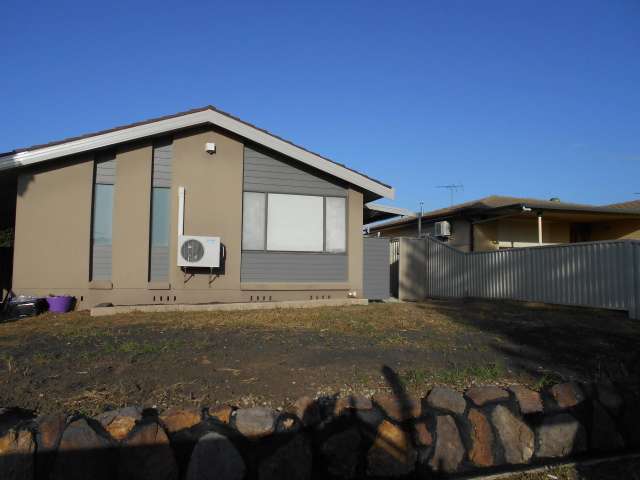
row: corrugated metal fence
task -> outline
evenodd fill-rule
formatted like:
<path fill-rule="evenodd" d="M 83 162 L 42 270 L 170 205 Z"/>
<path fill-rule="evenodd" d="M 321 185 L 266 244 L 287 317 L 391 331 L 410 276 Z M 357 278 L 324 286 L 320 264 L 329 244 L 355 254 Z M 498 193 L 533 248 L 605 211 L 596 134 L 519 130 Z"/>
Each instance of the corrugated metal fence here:
<path fill-rule="evenodd" d="M 428 236 L 426 239 L 400 239 L 400 274 L 399 283 L 402 290 L 424 292 L 424 297 L 471 297 L 519 300 L 626 310 L 632 318 L 640 318 L 640 241 L 607 241 L 522 248 L 489 252 L 464 253 Z M 409 284 L 415 281 L 424 281 L 423 290 Z M 418 263 L 414 266 L 402 266 L 402 261 Z"/>

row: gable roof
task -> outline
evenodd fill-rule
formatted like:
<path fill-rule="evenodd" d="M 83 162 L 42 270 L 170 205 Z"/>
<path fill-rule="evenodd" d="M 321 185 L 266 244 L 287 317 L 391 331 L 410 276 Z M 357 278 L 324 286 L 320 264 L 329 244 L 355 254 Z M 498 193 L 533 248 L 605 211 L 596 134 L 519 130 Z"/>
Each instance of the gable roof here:
<path fill-rule="evenodd" d="M 530 198 L 492 195 L 483 198 L 423 213 L 422 219 L 429 220 L 450 217 L 463 214 L 467 215 L 487 213 L 498 209 L 519 208 L 526 207 L 535 210 L 551 210 L 573 212 L 621 214 L 640 214 L 640 205 L 634 211 L 633 206 L 627 208 L 623 206 L 636 202 L 603 206 L 598 206 L 552 200 L 545 200 Z M 384 223 L 371 228 L 372 231 L 408 224 L 417 221 L 418 215 L 413 218 L 404 218 Z"/>
<path fill-rule="evenodd" d="M 147 120 L 49 143 L 23 148 L 0 154 L 0 171 L 40 163 L 48 160 L 134 140 L 199 125 L 212 124 L 336 177 L 381 197 L 393 199 L 395 190 L 390 186 L 284 139 L 209 105 L 205 107 Z"/>

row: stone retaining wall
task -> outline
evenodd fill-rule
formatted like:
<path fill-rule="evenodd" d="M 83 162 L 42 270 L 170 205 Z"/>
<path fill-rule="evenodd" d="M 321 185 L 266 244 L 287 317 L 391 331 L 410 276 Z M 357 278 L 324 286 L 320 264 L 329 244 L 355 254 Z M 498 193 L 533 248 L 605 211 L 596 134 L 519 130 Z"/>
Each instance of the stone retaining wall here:
<path fill-rule="evenodd" d="M 0 478 L 4 480 L 23 479 L 243 479 L 288 479 L 422 476 L 497 469 L 640 447 L 640 408 L 638 390 L 610 383 L 592 384 L 560 383 L 539 393 L 523 387 L 473 387 L 463 394 L 445 387 L 434 387 L 424 399 L 409 398 L 399 389 L 395 395 L 328 397 L 318 399 L 300 398 L 290 409 L 278 411 L 265 408 L 234 408 L 157 411 L 132 407 L 106 412 L 94 418 L 65 414 L 41 416 L 16 408 L 0 409 Z"/>

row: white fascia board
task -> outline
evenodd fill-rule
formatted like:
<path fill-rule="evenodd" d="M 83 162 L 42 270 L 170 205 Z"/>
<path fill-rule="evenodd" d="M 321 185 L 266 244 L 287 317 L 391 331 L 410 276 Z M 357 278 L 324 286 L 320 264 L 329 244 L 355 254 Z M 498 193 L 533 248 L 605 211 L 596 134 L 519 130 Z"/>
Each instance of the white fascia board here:
<path fill-rule="evenodd" d="M 415 217 L 416 215 L 415 213 L 407 209 L 396 207 L 390 206 L 371 203 L 367 203 L 369 204 L 365 204 L 365 207 L 371 210 L 385 213 L 394 214 L 399 216 L 408 217 Z"/>
<path fill-rule="evenodd" d="M 218 126 L 315 168 L 388 199 L 393 199 L 395 194 L 394 190 L 355 172 L 235 119 L 214 110 L 205 110 L 176 117 L 115 131 L 28 151 L 7 155 L 0 157 L 0 171 L 22 166 L 27 166 L 55 158 L 84 152 L 146 137 L 160 134 L 170 131 L 208 123 Z"/>

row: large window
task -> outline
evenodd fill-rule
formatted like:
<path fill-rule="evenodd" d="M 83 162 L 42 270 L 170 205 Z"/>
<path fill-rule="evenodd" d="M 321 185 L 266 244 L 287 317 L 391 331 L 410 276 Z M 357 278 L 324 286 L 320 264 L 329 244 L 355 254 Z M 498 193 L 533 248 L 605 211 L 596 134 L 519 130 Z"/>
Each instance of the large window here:
<path fill-rule="evenodd" d="M 299 195 L 271 194 L 252 192 L 245 192 L 243 206 L 243 250 L 287 251 L 296 252 L 325 252 L 340 253 L 346 251 L 346 198 Z"/>

